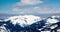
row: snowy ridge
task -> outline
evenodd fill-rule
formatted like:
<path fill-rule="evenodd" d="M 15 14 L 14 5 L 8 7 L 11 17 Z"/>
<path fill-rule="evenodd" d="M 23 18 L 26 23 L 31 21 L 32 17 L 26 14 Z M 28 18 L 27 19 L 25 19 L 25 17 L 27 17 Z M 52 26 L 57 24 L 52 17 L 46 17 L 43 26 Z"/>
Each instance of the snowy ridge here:
<path fill-rule="evenodd" d="M 44 19 L 38 16 L 30 15 L 19 15 L 21 16 L 17 16 L 9 17 L 10 18 L 3 20 L 6 21 L 11 20 L 11 23 L 15 25 L 18 24 L 22 27 L 27 26 L 25 25 L 30 25 L 39 21 L 44 20 Z M 46 19 L 45 17 L 47 23 L 50 24 L 56 23 L 59 22 L 58 18 L 59 20 L 60 16 L 51 16 L 51 17 Z M 58 19 L 56 19 L 57 17 Z"/>
<path fill-rule="evenodd" d="M 37 22 L 42 20 L 43 19 L 37 16 L 31 15 L 23 15 L 21 16 L 16 16 L 10 17 L 7 19 L 4 20 L 6 21 L 11 20 L 12 24 L 14 24 L 14 25 L 18 23 L 19 25 L 23 27 L 27 25 L 30 25 Z"/>
<path fill-rule="evenodd" d="M 3 27 L 7 28 L 9 31 L 16 31 L 17 32 L 17 31 L 21 31 L 22 30 L 22 31 L 25 31 L 26 29 L 27 31 L 33 31 L 34 30 L 34 32 L 35 32 L 35 29 L 36 31 L 40 30 L 39 31 L 44 31 L 44 28 L 45 30 L 48 30 L 49 27 L 51 32 L 51 29 L 57 28 L 56 27 L 60 27 L 59 25 L 60 25 L 60 22 L 59 21 L 60 21 L 60 16 L 52 16 L 47 18 L 42 18 L 38 16 L 34 16 L 34 15 L 20 15 L 20 16 L 13 16 L 3 20 L 0 19 L 0 26 L 2 26 L 3 25 Z M 27 27 L 29 30 L 27 30 Z M 36 28 L 39 28 L 36 30 Z M 33 29 L 33 30 L 30 30 L 30 29 Z M 47 25 L 46 23 L 48 23 Z M 20 27 L 18 28 L 18 27 Z M 14 28 L 15 27 L 15 28 Z M 2 29 L 3 29 L 3 28 Z M 23 29 L 23 30 L 22 29 Z"/>
<path fill-rule="evenodd" d="M 56 32 L 57 31 L 58 32 L 58 29 L 60 29 L 59 27 L 60 27 L 60 16 L 52 16 L 45 19 L 47 23 L 47 25 L 43 26 L 43 28 L 39 29 L 40 31 L 42 31 L 42 32 L 47 32 L 48 31 L 50 32 L 52 31 L 53 32 L 54 29 L 54 32 Z M 56 30 L 55 30 L 56 29 Z M 59 32 L 60 32 L 60 31 Z"/>
<path fill-rule="evenodd" d="M 59 22 L 59 20 L 58 20 L 60 17 L 60 16 L 52 16 L 46 20 L 48 22 L 46 23 L 51 23 L 51 24 Z M 57 18 L 58 18 L 58 19 L 57 20 Z"/>
<path fill-rule="evenodd" d="M 54 19 L 49 19 L 51 18 L 47 19 L 47 22 L 52 24 L 55 23 L 56 23 L 60 20 Z"/>
<path fill-rule="evenodd" d="M 52 16 L 52 18 L 60 18 L 60 16 Z"/>

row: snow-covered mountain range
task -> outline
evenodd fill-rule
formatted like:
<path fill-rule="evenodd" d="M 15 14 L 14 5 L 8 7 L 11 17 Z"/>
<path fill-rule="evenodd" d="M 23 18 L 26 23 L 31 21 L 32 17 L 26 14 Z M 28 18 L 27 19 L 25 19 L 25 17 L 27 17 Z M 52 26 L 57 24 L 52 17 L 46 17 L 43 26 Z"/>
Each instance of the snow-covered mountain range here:
<path fill-rule="evenodd" d="M 0 20 L 0 26 L 6 27 L 4 28 L 5 30 L 8 29 L 6 30 L 10 30 L 10 32 L 16 31 L 17 32 L 21 31 L 19 32 L 23 31 L 27 30 L 27 29 L 31 32 L 31 31 L 34 32 L 34 31 L 36 32 L 40 29 L 43 28 L 44 30 L 44 26 L 46 28 L 47 26 L 48 28 L 50 24 L 50 26 L 53 24 L 60 22 L 60 16 L 53 16 L 45 18 L 42 18 L 38 16 L 30 15 L 22 15 L 18 16 L 13 16 L 3 20 Z M 31 30 L 29 29 L 34 29 L 32 30 L 30 31 Z M 53 26 L 52 28 L 54 29 Z M 32 27 L 33 27 L 34 28 L 32 28 Z M 0 28 L 0 30 L 1 30 L 1 29 Z M 5 29 L 5 28 L 6 28 L 6 29 Z"/>
<path fill-rule="evenodd" d="M 8 17 L 10 18 L 3 20 L 6 21 L 11 20 L 11 23 L 15 25 L 18 23 L 21 27 L 23 27 L 27 25 L 30 25 L 39 21 L 43 19 L 42 18 L 37 16 L 31 15 L 24 15 L 22 16 L 18 16 Z"/>

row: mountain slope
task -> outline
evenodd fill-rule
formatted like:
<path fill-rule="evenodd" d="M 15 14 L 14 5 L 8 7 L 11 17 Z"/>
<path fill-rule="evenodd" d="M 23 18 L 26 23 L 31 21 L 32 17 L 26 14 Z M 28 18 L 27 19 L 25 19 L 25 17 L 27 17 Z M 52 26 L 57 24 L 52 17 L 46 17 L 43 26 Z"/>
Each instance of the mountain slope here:
<path fill-rule="evenodd" d="M 14 16 L 4 20 L 6 21 L 11 20 L 12 24 L 16 25 L 17 23 L 21 26 L 23 27 L 27 25 L 30 25 L 37 22 L 41 20 L 42 18 L 37 16 L 31 15 L 25 15 L 21 16 Z"/>

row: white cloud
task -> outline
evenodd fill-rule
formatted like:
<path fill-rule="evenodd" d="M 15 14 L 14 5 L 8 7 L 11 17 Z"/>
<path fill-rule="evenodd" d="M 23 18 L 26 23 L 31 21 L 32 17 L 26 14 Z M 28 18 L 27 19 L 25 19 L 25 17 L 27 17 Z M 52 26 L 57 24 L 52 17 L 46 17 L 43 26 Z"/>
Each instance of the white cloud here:
<path fill-rule="evenodd" d="M 44 3 L 40 0 L 20 0 L 22 1 L 15 3 L 19 6 L 24 5 L 34 5 L 42 3 Z"/>
<path fill-rule="evenodd" d="M 22 13 L 23 14 L 27 13 L 25 14 L 29 13 L 27 14 L 33 13 L 31 14 L 35 13 L 44 14 L 54 14 L 58 13 L 56 14 L 60 13 L 59 9 L 58 11 L 59 8 L 55 9 L 50 7 L 44 6 L 46 7 L 39 7 L 35 6 L 37 7 L 33 7 L 21 8 L 16 8 L 12 10 Z"/>
<path fill-rule="evenodd" d="M 41 7 L 40 4 L 44 2 L 40 0 L 21 0 L 21 1 L 16 3 L 16 5 L 14 5 L 13 9 L 14 13 L 15 11 L 21 14 L 36 14 L 34 13 L 39 14 L 56 14 L 60 13 L 60 9 L 59 8 L 55 9 L 57 8 L 53 8 L 49 6 L 45 6 Z M 38 4 L 40 5 L 37 5 Z M 35 5 L 36 5 L 36 6 L 35 7 Z"/>

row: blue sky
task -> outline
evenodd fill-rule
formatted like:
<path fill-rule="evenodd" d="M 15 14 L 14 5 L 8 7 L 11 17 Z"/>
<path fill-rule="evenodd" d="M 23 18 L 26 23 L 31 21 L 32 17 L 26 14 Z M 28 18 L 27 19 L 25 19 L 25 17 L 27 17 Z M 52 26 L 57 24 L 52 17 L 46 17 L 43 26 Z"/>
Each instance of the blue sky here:
<path fill-rule="evenodd" d="M 3 14 L 60 14 L 60 0 L 0 0 L 0 13 Z"/>

